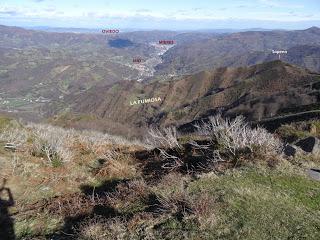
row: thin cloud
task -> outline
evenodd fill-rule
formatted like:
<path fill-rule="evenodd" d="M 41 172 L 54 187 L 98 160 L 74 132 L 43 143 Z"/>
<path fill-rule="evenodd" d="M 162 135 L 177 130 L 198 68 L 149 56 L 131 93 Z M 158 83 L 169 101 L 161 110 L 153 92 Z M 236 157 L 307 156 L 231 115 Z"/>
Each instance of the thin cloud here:
<path fill-rule="evenodd" d="M 63 19 L 69 22 L 75 22 L 79 21 L 90 24 L 92 22 L 105 22 L 109 21 L 115 24 L 119 21 L 123 21 L 128 25 L 138 25 L 142 22 L 147 22 L 144 24 L 155 25 L 157 26 L 163 22 L 175 22 L 180 25 L 194 24 L 196 27 L 211 22 L 213 25 L 220 21 L 229 21 L 231 18 L 234 22 L 248 21 L 246 22 L 265 21 L 273 21 L 276 23 L 287 22 L 320 21 L 320 14 L 314 10 L 304 11 L 295 10 L 298 6 L 287 5 L 284 9 L 284 1 L 268 0 L 258 0 L 261 4 L 239 1 L 237 5 L 226 7 L 227 5 L 220 5 L 220 8 L 213 8 L 202 6 L 197 6 L 193 8 L 183 9 L 173 9 L 168 12 L 160 9 L 146 8 L 140 8 L 128 10 L 122 9 L 115 10 L 114 8 L 85 9 L 78 5 L 79 8 L 75 9 L 66 10 L 60 6 L 59 7 L 50 5 L 46 6 L 42 4 L 32 4 L 25 6 L 20 5 L 8 7 L 0 6 L 0 17 L 7 17 L 7 22 L 13 22 L 19 19 L 25 19 L 30 22 L 37 18 L 39 22 L 53 21 L 58 22 Z M 265 6 L 281 6 L 277 11 Z M 247 8 L 251 11 L 239 10 Z"/>
<path fill-rule="evenodd" d="M 13 16 L 17 16 L 23 14 L 19 8 L 15 7 L 1 7 L 0 5 L 0 15 Z"/>
<path fill-rule="evenodd" d="M 237 8 L 249 8 L 251 6 L 247 5 L 238 5 Z"/>
<path fill-rule="evenodd" d="M 136 12 L 139 13 L 149 13 L 153 11 L 149 9 L 148 9 L 137 9 Z"/>
<path fill-rule="evenodd" d="M 286 8 L 297 9 L 301 9 L 305 7 L 304 5 L 300 4 L 299 5 L 295 4 L 288 4 L 290 5 L 274 0 L 259 0 L 259 2 L 265 6 L 273 8 Z"/>
<path fill-rule="evenodd" d="M 48 7 L 50 8 L 45 8 L 44 11 L 51 12 L 55 12 L 57 9 L 53 7 Z"/>
<path fill-rule="evenodd" d="M 198 11 L 203 10 L 203 8 L 192 8 L 193 11 Z"/>
<path fill-rule="evenodd" d="M 273 7 L 281 7 L 281 4 L 278 2 L 272 1 L 274 0 L 260 0 L 258 1 L 266 6 Z"/>
<path fill-rule="evenodd" d="M 15 11 L 4 11 L 0 10 L 0 15 L 6 15 L 15 16 L 19 14 L 19 12 Z"/>

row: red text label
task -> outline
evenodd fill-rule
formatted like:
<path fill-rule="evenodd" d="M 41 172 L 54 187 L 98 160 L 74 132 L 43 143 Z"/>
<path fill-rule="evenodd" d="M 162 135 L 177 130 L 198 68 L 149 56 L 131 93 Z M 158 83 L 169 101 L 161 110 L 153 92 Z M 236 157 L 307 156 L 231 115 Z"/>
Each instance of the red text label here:
<path fill-rule="evenodd" d="M 167 45 L 171 45 L 175 44 L 175 41 L 173 40 L 159 40 L 159 44 Z"/>

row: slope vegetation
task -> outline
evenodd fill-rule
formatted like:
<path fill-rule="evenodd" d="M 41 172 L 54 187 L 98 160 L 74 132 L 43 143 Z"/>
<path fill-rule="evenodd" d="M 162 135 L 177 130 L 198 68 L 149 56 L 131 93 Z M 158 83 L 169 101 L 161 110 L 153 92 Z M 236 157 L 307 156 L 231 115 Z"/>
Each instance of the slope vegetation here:
<path fill-rule="evenodd" d="M 101 88 L 93 88 L 81 94 L 75 95 L 70 95 L 64 104 L 51 105 L 52 113 L 59 113 L 59 109 L 71 108 L 70 114 L 89 114 L 108 121 L 134 127 L 137 129 L 154 124 L 163 126 L 172 124 L 179 125 L 187 123 L 197 119 L 202 119 L 220 111 L 226 116 L 244 115 L 251 121 L 256 121 L 285 114 L 304 111 L 308 109 L 313 110 L 319 103 L 319 88 L 320 76 L 305 69 L 279 61 L 275 61 L 249 67 L 231 68 L 220 68 L 209 71 L 203 71 L 196 74 L 183 77 L 177 80 L 145 84 L 133 82 L 119 83 Z M 157 102 L 131 105 L 135 101 L 160 97 L 161 101 Z"/>

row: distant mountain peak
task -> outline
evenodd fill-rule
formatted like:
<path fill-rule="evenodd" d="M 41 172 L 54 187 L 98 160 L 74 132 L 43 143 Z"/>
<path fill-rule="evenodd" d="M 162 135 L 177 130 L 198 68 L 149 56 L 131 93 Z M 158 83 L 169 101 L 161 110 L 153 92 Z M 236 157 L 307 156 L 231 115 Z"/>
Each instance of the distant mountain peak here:
<path fill-rule="evenodd" d="M 320 28 L 316 26 L 313 26 L 309 28 L 306 30 L 310 30 L 315 29 L 320 30 Z"/>
<path fill-rule="evenodd" d="M 268 68 L 281 67 L 288 66 L 296 68 L 299 66 L 293 66 L 290 64 L 286 62 L 279 60 L 274 60 L 272 61 L 265 62 L 255 65 L 251 66 L 253 67 Z"/>
<path fill-rule="evenodd" d="M 315 26 L 312 27 L 305 30 L 312 33 L 320 34 L 320 28 Z"/>

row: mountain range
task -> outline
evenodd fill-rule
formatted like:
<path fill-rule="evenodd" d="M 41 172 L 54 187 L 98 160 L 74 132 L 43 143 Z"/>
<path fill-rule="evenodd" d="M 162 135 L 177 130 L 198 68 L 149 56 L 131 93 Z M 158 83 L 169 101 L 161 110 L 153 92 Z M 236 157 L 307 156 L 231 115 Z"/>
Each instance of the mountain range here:
<path fill-rule="evenodd" d="M 16 27 L 0 26 L 0 111 L 11 113 L 21 116 L 39 116 L 61 125 L 82 128 L 94 128 L 119 134 L 139 136 L 142 130 L 151 125 L 166 126 L 173 124 L 179 126 L 203 119 L 218 112 L 226 116 L 244 115 L 249 121 L 261 121 L 266 119 L 318 108 L 319 99 L 320 45 L 320 29 L 316 27 L 297 31 L 250 31 L 233 33 L 150 31 L 125 32 L 116 35 L 84 33 L 63 33 L 28 30 Z M 282 54 L 280 60 L 271 50 L 285 50 L 288 54 Z M 173 40 L 176 44 L 169 46 L 158 44 L 163 40 Z M 161 99 L 152 103 L 144 101 L 152 98 Z M 134 63 L 132 59 L 140 59 L 140 63 Z"/>
<path fill-rule="evenodd" d="M 95 87 L 78 95 L 69 95 L 63 102 L 55 103 L 56 107 L 52 106 L 48 109 L 70 109 L 69 113 L 77 115 L 95 116 L 95 119 L 91 119 L 91 125 L 95 122 L 104 122 L 105 129 L 112 129 L 117 133 L 118 128 L 134 129 L 136 134 L 153 125 L 167 126 L 172 125 L 179 126 L 196 120 L 200 120 L 220 112 L 225 116 L 234 117 L 241 114 L 251 121 L 258 121 L 272 117 L 280 116 L 290 113 L 295 113 L 294 109 L 301 110 L 312 110 L 319 105 L 320 97 L 320 74 L 312 72 L 306 69 L 277 60 L 248 67 L 230 68 L 219 68 L 208 71 L 202 71 L 196 74 L 185 76 L 179 79 L 145 84 L 136 82 L 121 82 L 103 87 Z M 68 122 L 69 126 L 76 126 L 82 119 L 73 118 Z M 145 103 L 144 99 L 151 99 L 160 97 L 161 101 L 157 101 Z M 59 110 L 48 115 L 58 114 Z M 55 120 L 60 122 L 59 117 Z"/>
<path fill-rule="evenodd" d="M 194 41 L 183 43 L 171 49 L 164 54 L 162 63 L 157 66 L 157 74 L 176 74 L 178 75 L 195 73 L 202 70 L 220 67 L 235 66 L 233 67 L 258 64 L 264 62 L 278 59 L 278 55 L 272 54 L 272 50 L 285 50 L 289 53 L 281 55 L 282 60 L 305 67 L 313 71 L 320 71 L 319 65 L 320 59 L 319 51 L 320 43 L 320 28 L 313 27 L 305 30 L 289 31 L 255 31 L 241 32 L 216 36 L 209 39 L 198 39 Z"/>

